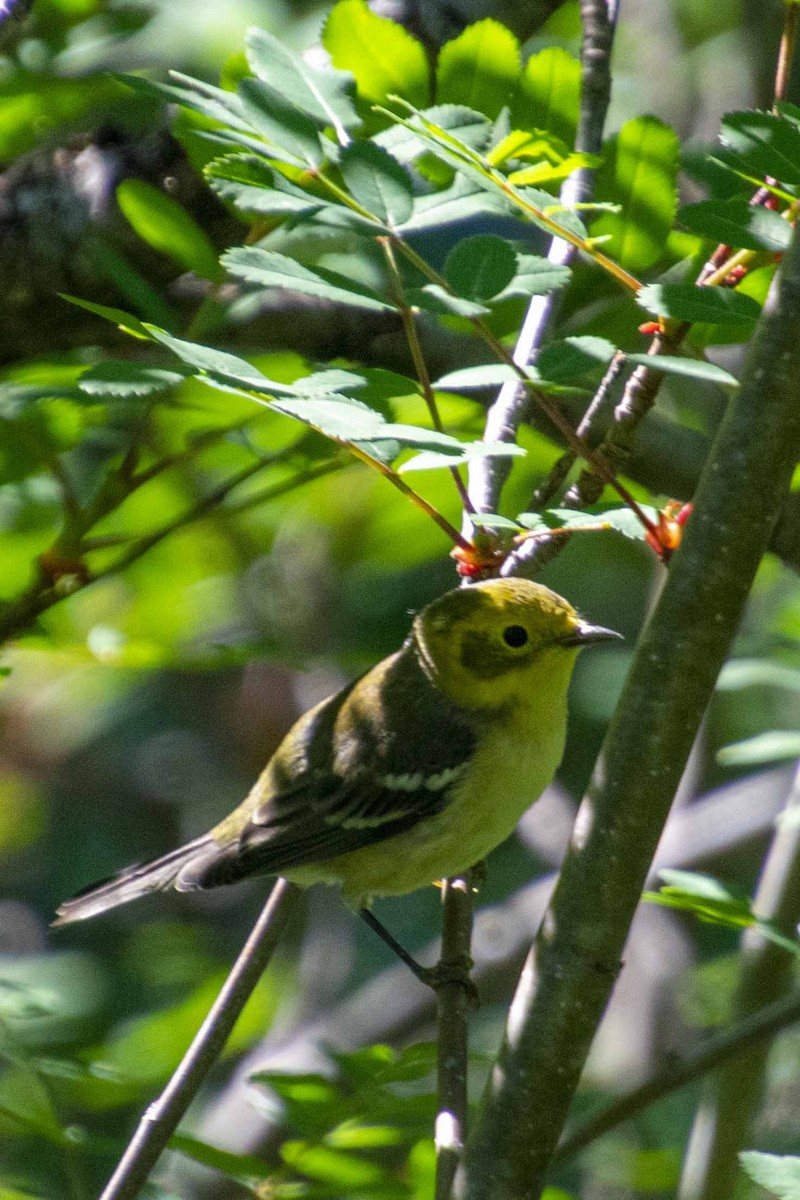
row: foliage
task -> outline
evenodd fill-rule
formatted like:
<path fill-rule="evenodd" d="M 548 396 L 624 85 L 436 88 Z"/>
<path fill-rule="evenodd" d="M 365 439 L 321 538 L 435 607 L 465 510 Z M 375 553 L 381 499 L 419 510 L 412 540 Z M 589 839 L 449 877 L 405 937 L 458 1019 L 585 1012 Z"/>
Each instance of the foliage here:
<path fill-rule="evenodd" d="M 679 543 L 693 487 L 781 256 L 790 243 L 800 189 L 800 108 L 728 112 L 712 153 L 699 155 L 662 119 L 627 113 L 598 155 L 575 149 L 582 69 L 556 17 L 532 50 L 498 19 L 478 19 L 437 51 L 357 0 L 340 0 L 326 14 L 320 37 L 330 62 L 296 52 L 274 29 L 255 29 L 213 85 L 209 65 L 177 57 L 169 79 L 118 68 L 155 13 L 103 3 L 37 0 L 28 37 L 8 52 L 0 151 L 9 163 L 34 148 L 44 121 L 59 143 L 112 115 L 127 138 L 167 119 L 204 181 L 197 186 L 228 222 L 224 250 L 204 211 L 134 171 L 112 187 L 118 229 L 93 229 L 77 258 L 102 264 L 103 287 L 58 279 L 60 320 L 95 321 L 71 351 L 7 358 L 0 383 L 0 629 L 9 646 L 0 673 L 10 741 L 0 769 L 0 848 L 13 894 L 43 921 L 57 900 L 111 868 L 197 833 L 240 797 L 293 715 L 295 695 L 311 703 L 321 661 L 354 671 L 399 644 L 413 608 L 453 581 L 444 554 L 454 547 L 464 575 L 494 570 L 505 556 L 570 544 L 546 580 L 634 638 L 656 573 Z M 76 934 L 75 950 L 10 944 L 0 959 L 0 1196 L 90 1195 L 121 1152 L 127 1120 L 167 1078 L 213 997 L 248 914 L 227 898 L 190 921 L 179 904 L 148 926 L 124 913 L 111 933 Z M 281 1101 L 280 1147 L 262 1155 L 220 1149 L 198 1129 L 174 1136 L 173 1149 L 232 1178 L 255 1195 L 413 1197 L 433 1194 L 431 1047 L 380 1045 L 331 1054 L 325 1071 L 252 1075 L 257 1107 Z M 798 591 L 775 561 L 764 566 L 738 657 L 727 667 L 709 722 L 711 752 L 701 767 L 703 789 L 728 780 L 726 773 L 796 756 Z M 733 860 L 731 888 L 690 871 L 665 873 L 667 887 L 647 898 L 701 919 L 690 931 L 702 958 L 731 952 L 733 932 L 752 927 L 788 954 L 797 942 L 749 900 L 758 863 Z M 661 1123 L 642 1118 L 612 1165 L 595 1155 L 584 1162 L 596 1185 L 646 1192 L 672 1187 L 690 1101 Z M 623 651 L 576 680 L 572 737 L 561 779 L 579 796 L 627 659 Z M 295 944 L 267 975 L 227 1051 L 239 1054 L 287 1017 L 298 993 Z M 658 405 L 620 454 L 607 403 L 646 370 L 661 388 Z M 516 440 L 485 435 L 485 414 L 498 386 L 522 385 L 530 405 Z M 520 366 L 512 351 L 530 301 L 558 297 L 561 306 L 532 365 Z M 460 520 L 467 472 L 500 470 L 511 470 L 501 510 Z M 747 1174 L 780 1197 L 796 1194 L 795 1159 L 752 1152 L 742 1158 Z M 500 850 L 485 893 L 498 902 L 532 873 L 529 854 L 518 845 Z M 412 897 L 391 919 L 422 944 L 439 925 L 434 897 Z M 324 353 L 272 337 L 271 321 L 286 308 L 289 325 L 325 328 Z M 362 978 L 377 971 L 377 950 L 340 929 L 343 970 L 351 950 Z M 597 172 L 592 203 L 563 200 L 559 188 L 576 170 Z M 705 199 L 678 204 L 681 166 L 704 186 Z M 503 1016 L 492 1008 L 482 1016 L 484 1044 L 496 1045 Z M 552 236 L 578 252 L 569 265 L 546 256 Z M 581 492 L 575 463 L 599 481 L 596 497 Z M 241 676 L 271 703 L 236 691 Z M 602 419 L 588 429 L 579 424 L 589 405 Z M 567 1167 L 557 1179 L 574 1192 L 579 1180 Z M 315 978 L 321 1006 L 337 993 Z"/>

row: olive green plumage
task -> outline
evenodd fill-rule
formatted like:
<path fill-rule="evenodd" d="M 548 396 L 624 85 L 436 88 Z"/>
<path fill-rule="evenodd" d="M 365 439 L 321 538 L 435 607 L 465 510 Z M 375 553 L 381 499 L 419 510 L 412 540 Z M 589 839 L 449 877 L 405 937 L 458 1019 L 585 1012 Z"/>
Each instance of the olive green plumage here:
<path fill-rule="evenodd" d="M 568 686 L 578 649 L 586 643 L 619 636 L 583 622 L 568 602 L 543 586 L 524 580 L 494 580 L 449 592 L 419 613 L 403 648 L 300 718 L 284 739 L 244 802 L 208 833 L 150 863 L 132 867 L 60 906 L 57 925 L 85 918 L 149 892 L 170 889 L 188 891 L 225 884 L 255 873 L 281 874 L 305 886 L 320 881 L 339 885 L 352 905 L 367 903 L 370 896 L 403 894 L 469 867 L 505 839 L 550 781 L 563 754 Z"/>

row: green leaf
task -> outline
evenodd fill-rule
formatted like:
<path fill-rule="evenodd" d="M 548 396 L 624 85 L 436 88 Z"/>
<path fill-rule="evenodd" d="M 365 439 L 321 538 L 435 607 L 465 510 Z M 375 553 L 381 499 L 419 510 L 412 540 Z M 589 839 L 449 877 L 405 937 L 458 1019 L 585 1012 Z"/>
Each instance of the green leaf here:
<path fill-rule="evenodd" d="M 519 380 L 518 372 L 508 364 L 493 363 L 466 368 L 462 368 L 445 374 L 433 384 L 434 388 L 442 390 L 466 391 L 498 386 Z M 528 367 L 528 373 L 533 383 L 538 382 L 538 378 Z"/>
<path fill-rule="evenodd" d="M 720 367 L 706 361 L 686 357 L 638 354 L 627 354 L 627 360 L 631 363 L 648 367 L 669 374 L 694 378 L 725 386 L 738 386 L 739 382 L 734 376 Z"/>
<path fill-rule="evenodd" d="M 438 315 L 458 316 L 469 319 L 489 314 L 490 310 L 485 306 L 453 294 L 439 284 L 427 284 L 420 288 L 407 290 L 406 300 L 412 305 Z"/>
<path fill-rule="evenodd" d="M 757 302 L 750 297 L 736 290 L 713 286 L 697 286 L 693 284 L 654 284 L 643 287 L 637 294 L 637 303 L 656 316 L 669 317 L 692 323 L 701 322 L 721 324 L 752 326 L 759 317 L 761 309 Z"/>
<path fill-rule="evenodd" d="M 676 182 L 679 163 L 679 142 L 673 129 L 653 116 L 644 116 L 628 121 L 606 147 L 604 165 L 598 173 L 596 194 L 599 201 L 610 200 L 622 207 L 618 213 L 604 213 L 591 223 L 591 238 L 604 237 L 603 252 L 631 271 L 642 271 L 664 257 L 667 239 L 671 231 L 676 209 Z"/>
<path fill-rule="evenodd" d="M 724 766 L 746 766 L 785 760 L 800 757 L 800 731 L 772 730 L 723 747 L 717 752 L 717 761 Z"/>
<path fill-rule="evenodd" d="M 403 232 L 417 232 L 425 230 L 436 230 L 453 223 L 487 215 L 499 214 L 505 216 L 516 213 L 513 205 L 500 193 L 479 188 L 472 182 L 457 175 L 453 184 L 445 190 L 415 199 L 413 216 L 403 225 Z"/>
<path fill-rule="evenodd" d="M 352 72 L 360 95 L 373 103 L 383 102 L 391 95 L 398 95 L 419 106 L 429 102 L 429 70 L 426 53 L 422 45 L 399 25 L 375 14 L 369 9 L 365 0 L 341 0 L 330 12 L 322 31 L 322 42 L 335 67 Z"/>
<path fill-rule="evenodd" d="M 567 338 L 563 340 L 550 343 L 541 350 L 536 361 L 537 372 L 547 379 L 557 382 L 576 380 L 597 369 L 598 364 L 606 365 L 617 351 L 615 345 L 606 339 L 587 335 Z"/>
<path fill-rule="evenodd" d="M 517 270 L 517 255 L 512 245 L 506 240 L 491 234 L 479 234 L 462 240 L 448 254 L 444 267 L 444 273 L 452 288 L 458 295 L 477 302 L 491 300 L 510 284 Z"/>
<path fill-rule="evenodd" d="M 251 28 L 246 37 L 247 60 L 255 75 L 273 90 L 291 98 L 292 104 L 321 127 L 332 127 L 338 140 L 345 145 L 348 131 L 356 129 L 361 123 L 350 96 L 355 83 L 350 73 L 320 69 L 312 66 L 277 38 L 262 29 Z"/>
<path fill-rule="evenodd" d="M 656 893 L 644 893 L 643 899 L 691 913 L 704 922 L 734 929 L 741 929 L 755 926 L 763 937 L 795 956 L 800 956 L 800 942 L 784 935 L 773 921 L 757 916 L 752 910 L 752 903 L 745 894 L 727 887 L 713 877 L 679 870 L 662 870 L 659 874 L 665 885 Z"/>
<path fill-rule="evenodd" d="M 158 327 L 148 324 L 145 328 L 148 336 L 168 348 L 188 365 L 202 371 L 214 372 L 222 376 L 228 377 L 243 389 L 253 386 L 265 391 L 294 392 L 294 388 L 274 382 L 245 360 L 227 352 L 175 337 Z"/>
<path fill-rule="evenodd" d="M 58 293 L 60 297 L 69 303 L 84 309 L 113 323 L 123 330 L 137 337 L 150 340 L 150 335 L 144 323 L 136 317 L 122 309 L 99 304 L 65 293 Z"/>
<path fill-rule="evenodd" d="M 792 234 L 791 226 L 779 214 L 760 205 L 751 204 L 743 197 L 733 197 L 726 200 L 708 200 L 680 208 L 678 219 L 686 228 L 702 237 L 736 248 L 782 252 L 788 248 Z"/>
<path fill-rule="evenodd" d="M 517 258 L 517 271 L 511 282 L 499 295 L 498 300 L 513 296 L 528 296 L 545 294 L 567 285 L 571 278 L 571 272 L 569 267 L 555 264 L 543 257 L 519 254 Z"/>
<path fill-rule="evenodd" d="M 295 215 L 311 213 L 326 205 L 327 201 L 311 195 L 294 186 L 264 160 L 254 155 L 227 155 L 209 162 L 203 170 L 210 186 L 220 197 L 231 202 L 242 211 L 274 216 Z"/>
<path fill-rule="evenodd" d="M 744 1151 L 739 1154 L 739 1160 L 744 1171 L 754 1182 L 781 1200 L 800 1200 L 800 1157 L 796 1156 L 771 1154 L 754 1151 Z"/>
<path fill-rule="evenodd" d="M 187 373 L 158 367 L 139 364 L 126 360 L 108 360 L 91 367 L 80 377 L 79 386 L 86 394 L 98 397 L 137 397 L 146 396 L 172 388 L 185 380 Z"/>
<path fill-rule="evenodd" d="M 344 150 L 340 158 L 340 167 L 345 182 L 353 198 L 387 227 L 396 228 L 411 216 L 413 208 L 413 189 L 411 179 L 404 167 L 386 150 L 372 141 L 353 142 Z"/>
<path fill-rule="evenodd" d="M 298 1141 L 285 1141 L 281 1148 L 281 1154 L 287 1165 L 306 1176 L 336 1188 L 339 1195 L 343 1194 L 343 1189 L 362 1189 L 380 1184 L 384 1179 L 385 1173 L 382 1167 L 354 1154 L 350 1154 L 321 1145 Z"/>
<path fill-rule="evenodd" d="M 177 72 L 171 72 L 171 77 L 179 82 L 173 85 L 155 82 L 137 76 L 121 74 L 116 78 L 137 92 L 189 108 L 212 120 L 246 132 L 251 128 L 244 116 L 239 98 L 235 93 L 230 92 Z"/>
<path fill-rule="evenodd" d="M 562 528 L 567 528 L 577 531 L 584 529 L 595 530 L 599 524 L 632 540 L 643 541 L 647 532 L 637 514 L 627 507 L 623 508 L 600 504 L 586 511 L 558 508 L 550 509 L 537 513 L 522 513 L 516 518 L 520 526 L 535 531 Z M 642 511 L 654 524 L 658 516 L 658 511 L 650 505 L 639 505 Z"/>
<path fill-rule="evenodd" d="M 184 268 L 195 272 L 199 276 L 218 283 L 222 277 L 216 251 L 204 232 L 187 212 L 171 197 L 143 180 L 127 178 L 117 186 L 116 197 L 120 210 L 140 238 L 155 249 L 177 261 Z"/>
<path fill-rule="evenodd" d="M 519 43 L 507 27 L 488 17 L 467 26 L 462 34 L 444 45 L 438 56 L 436 98 L 443 103 L 464 104 L 495 119 L 508 100 L 511 88 L 520 71 Z"/>
<path fill-rule="evenodd" d="M 358 308 L 383 312 L 394 311 L 394 306 L 384 301 L 375 293 L 331 272 L 321 272 L 315 273 L 286 256 L 256 247 L 237 247 L 223 255 L 222 264 L 233 275 L 265 287 L 281 288 Z"/>
<path fill-rule="evenodd" d="M 482 151 L 488 147 L 492 133 L 492 125 L 483 114 L 462 105 L 435 105 L 424 110 L 424 116 L 441 128 L 450 132 L 461 141 L 475 150 Z M 404 125 L 393 125 L 374 136 L 373 141 L 390 151 L 400 162 L 411 162 L 427 150 L 427 144 L 420 139 L 417 134 Z"/>
<path fill-rule="evenodd" d="M 433 451 L 418 454 L 399 468 L 398 473 L 403 474 L 416 471 L 445 468 L 449 468 L 461 462 L 468 463 L 477 459 L 493 457 L 524 457 L 527 452 L 524 448 L 513 443 L 489 442 L 478 441 L 471 443 L 461 443 L 461 453 L 456 455 L 440 453 Z"/>
<path fill-rule="evenodd" d="M 240 82 L 238 92 L 244 114 L 254 129 L 288 161 L 296 165 L 318 167 L 325 157 L 317 126 L 313 119 L 294 107 L 290 98 L 281 94 L 262 80 L 246 78 Z"/>
<path fill-rule="evenodd" d="M 570 148 L 574 143 L 580 104 L 581 70 L 580 62 L 560 47 L 549 47 L 529 57 L 517 91 L 510 102 L 510 121 L 514 128 L 530 130 L 545 130 L 559 138 Z"/>
<path fill-rule="evenodd" d="M 729 113 L 723 117 L 720 136 L 723 143 L 736 153 L 742 165 L 759 176 L 770 176 L 786 184 L 794 185 L 800 183 L 800 130 L 791 122 L 779 116 L 765 112 L 749 111 Z"/>

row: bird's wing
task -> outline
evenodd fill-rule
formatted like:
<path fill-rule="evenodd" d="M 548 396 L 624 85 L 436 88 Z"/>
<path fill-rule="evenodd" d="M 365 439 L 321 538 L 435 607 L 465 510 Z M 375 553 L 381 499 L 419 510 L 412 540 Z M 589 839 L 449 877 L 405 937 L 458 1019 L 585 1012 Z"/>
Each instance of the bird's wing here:
<path fill-rule="evenodd" d="M 409 703 L 409 675 L 418 668 L 402 654 L 386 661 L 352 686 L 306 715 L 279 750 L 240 811 L 213 832 L 219 850 L 186 875 L 187 886 L 208 887 L 258 872 L 277 873 L 325 860 L 393 837 L 446 808 L 455 786 L 468 767 L 475 745 L 474 728 L 437 692 L 421 696 L 420 703 Z M 378 689 L 382 708 L 381 719 L 376 721 L 374 693 Z M 420 680 L 414 679 L 413 698 L 419 699 Z"/>

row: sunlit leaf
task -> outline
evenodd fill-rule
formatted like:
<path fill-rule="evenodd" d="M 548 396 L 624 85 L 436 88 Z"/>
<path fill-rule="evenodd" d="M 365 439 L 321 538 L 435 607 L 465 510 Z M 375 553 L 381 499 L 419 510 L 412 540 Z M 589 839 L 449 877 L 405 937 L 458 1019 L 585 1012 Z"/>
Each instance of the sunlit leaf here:
<path fill-rule="evenodd" d="M 654 117 L 646 116 L 629 120 L 604 150 L 604 164 L 598 173 L 596 197 L 600 200 L 609 200 L 621 206 L 617 213 L 604 213 L 591 223 L 591 237 L 604 237 L 603 252 L 631 271 L 639 271 L 651 266 L 664 256 L 668 236 L 672 228 L 677 202 L 676 182 L 679 163 L 679 143 L 673 129 Z"/>
<path fill-rule="evenodd" d="M 627 354 L 627 360 L 631 363 L 644 366 L 664 373 L 693 378 L 725 386 L 738 386 L 738 379 L 722 368 L 706 361 L 687 357 L 638 354 Z"/>
<path fill-rule="evenodd" d="M 341 0 L 329 13 L 322 32 L 322 42 L 335 67 L 351 72 L 355 78 L 359 94 L 369 101 L 381 102 L 391 95 L 401 96 L 418 105 L 424 105 L 429 99 L 429 68 L 423 46 L 401 26 L 372 12 L 364 0 Z"/>
<path fill-rule="evenodd" d="M 510 117 L 513 127 L 528 130 L 544 130 L 558 137 L 570 147 L 573 146 L 579 111 L 581 80 L 581 67 L 579 61 L 560 47 L 552 46 L 532 55 L 528 60 L 517 91 L 511 98 Z"/>
<path fill-rule="evenodd" d="M 771 730 L 723 747 L 718 751 L 717 760 L 722 766 L 745 766 L 785 760 L 800 757 L 800 732 L 791 730 Z"/>
<path fill-rule="evenodd" d="M 92 396 L 116 396 L 125 397 L 146 396 L 166 390 L 180 384 L 186 377 L 186 373 L 159 367 L 145 365 L 125 360 L 108 360 L 91 367 L 80 377 L 79 384 L 81 390 Z"/>
<path fill-rule="evenodd" d="M 739 1160 L 744 1171 L 756 1184 L 781 1200 L 800 1200 L 800 1156 L 770 1154 L 754 1151 L 744 1151 L 739 1154 Z"/>
<path fill-rule="evenodd" d="M 255 130 L 292 162 L 302 166 L 318 167 L 325 157 L 316 122 L 294 106 L 290 97 L 282 94 L 261 80 L 246 78 L 239 85 L 239 95 L 243 113 Z"/>
<path fill-rule="evenodd" d="M 437 64 L 437 99 L 443 103 L 464 104 L 494 119 L 506 103 L 512 86 L 520 71 L 519 46 L 517 40 L 507 27 L 488 17 L 467 26 L 462 34 L 445 44 L 440 51 Z"/>

